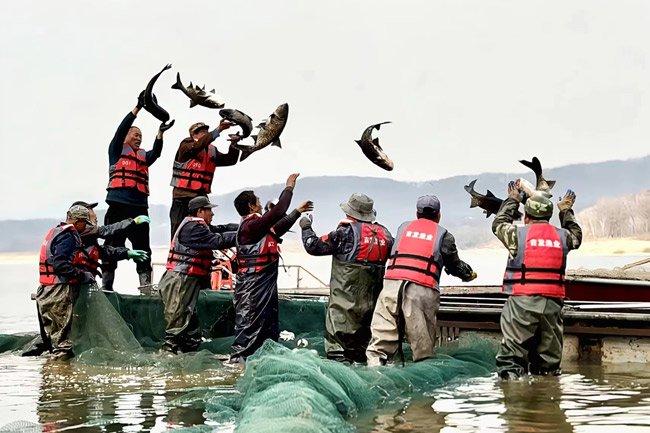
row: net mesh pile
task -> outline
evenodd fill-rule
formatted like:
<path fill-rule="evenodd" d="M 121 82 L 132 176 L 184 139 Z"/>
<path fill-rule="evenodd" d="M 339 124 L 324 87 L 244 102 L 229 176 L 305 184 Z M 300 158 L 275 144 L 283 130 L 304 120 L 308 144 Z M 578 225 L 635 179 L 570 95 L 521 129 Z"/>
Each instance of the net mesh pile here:
<path fill-rule="evenodd" d="M 349 366 L 322 358 L 309 349 L 291 349 L 270 341 L 265 342 L 264 346 L 248 359 L 244 375 L 236 382 L 236 394 L 209 393 L 201 397 L 205 403 L 207 419 L 221 423 L 227 422 L 235 423 L 237 433 L 255 432 L 260 433 L 285 432 L 320 433 L 353 431 L 354 427 L 348 420 L 363 412 L 391 405 L 403 405 L 414 396 L 424 395 L 451 380 L 490 374 L 494 369 L 495 348 L 489 342 L 467 339 L 440 352 L 433 358 L 401 367 L 393 366 L 370 368 L 363 366 Z"/>

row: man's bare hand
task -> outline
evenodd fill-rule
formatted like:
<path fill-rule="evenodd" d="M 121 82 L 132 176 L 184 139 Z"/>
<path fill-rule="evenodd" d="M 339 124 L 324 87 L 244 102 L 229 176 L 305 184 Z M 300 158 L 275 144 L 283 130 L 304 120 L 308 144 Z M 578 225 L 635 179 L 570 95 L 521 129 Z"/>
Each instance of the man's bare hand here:
<path fill-rule="evenodd" d="M 306 201 L 302 203 L 295 209 L 301 213 L 312 211 L 314 207 L 312 201 Z"/>
<path fill-rule="evenodd" d="M 229 128 L 233 126 L 234 124 L 225 119 L 222 119 L 217 127 L 217 131 L 220 133 Z"/>
<path fill-rule="evenodd" d="M 290 175 L 289 176 L 286 182 L 286 187 L 290 187 L 291 189 L 295 188 L 297 178 L 299 177 L 299 173 L 294 173 Z"/>

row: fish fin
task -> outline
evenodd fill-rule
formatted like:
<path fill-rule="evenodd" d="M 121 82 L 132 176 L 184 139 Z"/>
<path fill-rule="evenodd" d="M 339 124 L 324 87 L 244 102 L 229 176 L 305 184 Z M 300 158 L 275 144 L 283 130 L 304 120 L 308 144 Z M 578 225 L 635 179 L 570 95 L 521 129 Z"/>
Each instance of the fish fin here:
<path fill-rule="evenodd" d="M 486 197 L 495 197 L 495 196 L 488 188 L 486 195 Z"/>
<path fill-rule="evenodd" d="M 477 181 L 477 179 L 475 179 L 468 184 L 469 185 L 464 186 L 464 188 L 467 192 L 471 194 L 471 192 L 474 190 L 474 186 Z"/>
<path fill-rule="evenodd" d="M 262 122 L 255 127 L 262 129 L 266 126 L 266 121 L 265 121 L 263 122 Z"/>
<path fill-rule="evenodd" d="M 191 100 L 190 104 L 190 108 L 194 107 L 194 106 L 198 105 L 197 102 L 196 102 L 193 100 Z"/>
<path fill-rule="evenodd" d="M 190 80 L 189 87 L 189 88 L 193 88 L 193 85 L 191 81 Z"/>
<path fill-rule="evenodd" d="M 360 146 L 362 146 L 362 140 L 353 140 Z"/>
<path fill-rule="evenodd" d="M 372 144 L 376 146 L 379 150 L 383 150 L 379 143 L 379 139 L 378 138 L 374 138 L 372 141 Z"/>
<path fill-rule="evenodd" d="M 470 208 L 473 208 L 478 206 L 479 204 L 478 199 L 474 197 L 472 197 L 470 203 Z"/>
<path fill-rule="evenodd" d="M 210 93 L 215 94 L 216 93 L 215 89 L 212 89 L 210 92 Z"/>
<path fill-rule="evenodd" d="M 276 146 L 280 148 L 282 148 L 281 143 L 279 138 L 278 138 L 270 144 L 272 145 L 270 146 Z"/>
<path fill-rule="evenodd" d="M 546 182 L 548 185 L 549 190 L 553 188 L 556 183 L 556 181 L 554 180 L 546 180 Z"/>
<path fill-rule="evenodd" d="M 172 89 L 176 89 L 183 90 L 184 88 L 181 81 L 180 74 L 181 73 L 177 73 L 177 76 L 176 83 L 174 83 L 171 87 Z"/>
<path fill-rule="evenodd" d="M 250 137 L 252 138 L 254 143 L 256 143 L 258 135 L 251 135 Z"/>
<path fill-rule="evenodd" d="M 377 124 L 372 125 L 372 127 L 376 128 L 374 129 L 380 130 L 381 125 L 392 123 L 391 121 L 384 121 L 386 122 L 382 122 Z"/>
<path fill-rule="evenodd" d="M 239 161 L 243 161 L 250 156 L 253 152 L 250 146 L 235 144 L 231 145 L 236 149 L 240 150 L 241 153 Z"/>

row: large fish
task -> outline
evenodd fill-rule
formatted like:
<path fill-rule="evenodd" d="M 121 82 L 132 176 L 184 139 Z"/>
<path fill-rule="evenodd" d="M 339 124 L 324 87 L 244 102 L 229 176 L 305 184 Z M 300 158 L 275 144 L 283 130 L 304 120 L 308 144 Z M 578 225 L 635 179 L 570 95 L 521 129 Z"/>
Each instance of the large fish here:
<path fill-rule="evenodd" d="M 170 118 L 169 113 L 157 103 L 157 99 L 153 92 L 153 88 L 155 83 L 161 74 L 165 71 L 171 68 L 171 64 L 167 64 L 160 72 L 153 76 L 148 83 L 144 92 L 144 104 L 143 108 L 150 113 L 156 118 L 162 122 L 166 123 Z"/>
<path fill-rule="evenodd" d="M 486 215 L 487 219 L 491 214 L 496 214 L 499 210 L 504 200 L 497 197 L 488 189 L 485 195 L 478 193 L 474 188 L 477 178 L 469 183 L 470 184 L 463 187 L 470 194 L 471 198 L 470 208 L 480 207 Z M 515 219 L 521 218 L 521 214 L 518 210 L 515 215 Z"/>
<path fill-rule="evenodd" d="M 251 146 L 237 144 L 232 146 L 242 151 L 240 161 L 243 161 L 253 153 L 269 145 L 276 146 L 281 148 L 280 137 L 288 119 L 289 106 L 286 102 L 276 108 L 267 120 L 258 125 L 260 129 L 259 134 L 250 136 L 254 139 L 254 144 Z"/>
<path fill-rule="evenodd" d="M 550 190 L 552 189 L 556 182 L 555 180 L 546 180 L 543 176 L 541 163 L 537 157 L 533 157 L 532 161 L 520 160 L 519 162 L 525 166 L 529 168 L 535 173 L 536 179 L 536 185 L 535 187 L 537 191 L 541 191 L 547 193 L 548 196 L 550 196 Z"/>
<path fill-rule="evenodd" d="M 354 140 L 360 147 L 365 156 L 372 162 L 378 166 L 390 172 L 394 167 L 392 160 L 388 157 L 379 144 L 379 138 L 372 138 L 372 133 L 373 129 L 380 129 L 381 125 L 391 123 L 390 121 L 388 121 L 375 124 L 370 126 L 365 129 L 360 140 Z"/>
<path fill-rule="evenodd" d="M 190 108 L 199 105 L 209 108 L 216 109 L 222 109 L 225 105 L 220 96 L 216 95 L 214 88 L 209 92 L 205 92 L 205 85 L 201 88 L 198 86 L 194 85 L 190 82 L 189 86 L 185 87 L 181 82 L 180 73 L 177 73 L 177 80 L 175 84 L 171 86 L 171 88 L 180 90 L 191 100 L 190 104 Z"/>
<path fill-rule="evenodd" d="M 252 120 L 249 116 L 242 112 L 238 110 L 234 109 L 223 109 L 219 111 L 221 117 L 236 124 L 242 129 L 242 133 L 241 137 L 244 138 L 248 137 L 253 129 Z"/>

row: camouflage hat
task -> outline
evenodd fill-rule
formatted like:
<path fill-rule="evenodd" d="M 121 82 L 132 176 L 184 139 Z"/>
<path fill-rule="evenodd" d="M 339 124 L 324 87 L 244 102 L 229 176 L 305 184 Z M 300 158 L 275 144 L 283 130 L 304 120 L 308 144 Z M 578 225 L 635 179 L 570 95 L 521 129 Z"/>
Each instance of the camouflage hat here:
<path fill-rule="evenodd" d="M 67 219 L 72 220 L 85 220 L 88 224 L 92 224 L 90 217 L 90 212 L 88 208 L 81 205 L 73 205 L 67 212 Z"/>
<path fill-rule="evenodd" d="M 197 131 L 201 129 L 209 129 L 209 126 L 202 122 L 198 122 L 190 126 L 189 130 L 190 136 Z"/>
<path fill-rule="evenodd" d="M 535 195 L 527 199 L 525 205 L 525 210 L 526 214 L 536 218 L 551 218 L 553 211 L 553 203 L 546 195 L 542 194 L 535 194 Z"/>

